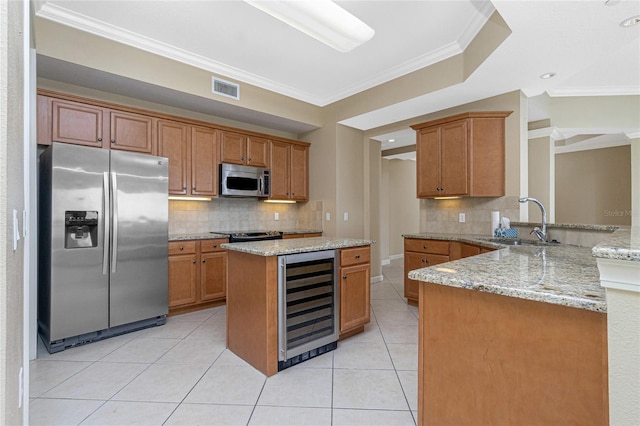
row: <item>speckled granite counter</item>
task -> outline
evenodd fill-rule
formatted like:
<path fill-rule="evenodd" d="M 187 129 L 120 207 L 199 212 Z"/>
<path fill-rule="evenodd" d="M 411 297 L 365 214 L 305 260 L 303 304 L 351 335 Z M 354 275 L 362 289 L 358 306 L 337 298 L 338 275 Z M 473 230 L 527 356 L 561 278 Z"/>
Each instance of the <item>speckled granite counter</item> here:
<path fill-rule="evenodd" d="M 228 235 L 223 234 L 211 233 L 207 232 L 205 233 L 183 234 L 169 234 L 168 239 L 170 241 L 179 241 L 194 240 L 211 239 L 228 238 Z"/>
<path fill-rule="evenodd" d="M 584 224 L 563 224 L 551 223 L 547 224 L 547 228 L 552 229 L 570 229 L 579 230 L 602 231 L 609 232 L 617 230 L 620 227 L 616 225 L 606 225 Z M 540 226 L 540 222 L 511 222 L 511 226 L 528 227 L 532 228 L 536 226 Z"/>
<path fill-rule="evenodd" d="M 243 252 L 261 256 L 273 256 L 300 253 L 354 247 L 371 245 L 374 241 L 357 239 L 343 238 L 312 237 L 314 238 L 306 238 L 275 240 L 260 241 L 254 242 L 228 243 L 222 244 L 221 247 L 230 250 Z"/>
<path fill-rule="evenodd" d="M 632 228 L 620 229 L 616 231 L 604 242 L 594 247 L 592 250 L 593 255 L 598 258 L 603 258 L 629 261 L 640 262 L 640 227 Z"/>
<path fill-rule="evenodd" d="M 606 304 L 605 291 L 600 285 L 597 263 L 589 248 L 553 244 L 518 246 L 505 246 L 480 239 L 485 237 L 438 234 L 408 234 L 403 237 L 430 239 L 437 239 L 466 242 L 500 249 L 496 251 L 412 271 L 407 274 L 411 279 L 454 287 L 474 290 L 599 312 L 606 312 Z"/>

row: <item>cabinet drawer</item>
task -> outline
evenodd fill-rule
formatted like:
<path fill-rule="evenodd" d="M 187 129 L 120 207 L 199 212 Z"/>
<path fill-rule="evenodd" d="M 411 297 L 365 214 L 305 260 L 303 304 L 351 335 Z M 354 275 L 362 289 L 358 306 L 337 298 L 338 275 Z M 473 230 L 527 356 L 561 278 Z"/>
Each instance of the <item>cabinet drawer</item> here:
<path fill-rule="evenodd" d="M 204 253 L 222 251 L 226 250 L 222 248 L 221 249 L 220 245 L 228 242 L 228 239 L 213 239 L 209 240 L 200 240 L 201 248 L 201 252 Z"/>
<path fill-rule="evenodd" d="M 177 241 L 169 242 L 169 246 L 168 253 L 169 255 L 188 254 L 194 254 L 196 251 L 196 241 L 191 240 L 187 241 Z"/>
<path fill-rule="evenodd" d="M 368 263 L 370 262 L 370 246 L 365 246 L 363 247 L 357 247 L 345 249 L 340 250 L 340 266 L 342 267 L 352 265 Z"/>
<path fill-rule="evenodd" d="M 438 254 L 445 255 L 449 256 L 449 241 L 432 240 L 412 239 L 405 239 L 405 251 L 410 251 L 426 253 Z"/>

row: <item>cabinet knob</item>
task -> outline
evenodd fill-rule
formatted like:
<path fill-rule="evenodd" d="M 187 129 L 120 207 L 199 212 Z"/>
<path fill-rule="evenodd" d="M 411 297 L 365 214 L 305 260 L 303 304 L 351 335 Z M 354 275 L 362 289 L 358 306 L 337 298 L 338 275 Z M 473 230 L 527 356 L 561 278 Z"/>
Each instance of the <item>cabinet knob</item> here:
<path fill-rule="evenodd" d="M 361 255 L 357 254 L 359 255 L 355 255 L 355 259 L 360 259 Z"/>
<path fill-rule="evenodd" d="M 202 263 L 206 263 L 206 259 L 202 259 Z"/>
<path fill-rule="evenodd" d="M 425 249 L 427 249 L 427 245 L 423 245 L 423 249 L 427 250 Z"/>
<path fill-rule="evenodd" d="M 429 260 L 425 258 L 423 258 L 422 261 L 422 263 L 428 264 L 429 262 Z"/>
<path fill-rule="evenodd" d="M 185 250 L 184 249 L 184 246 L 180 246 L 179 249 L 181 251 Z"/>
<path fill-rule="evenodd" d="M 213 244 L 213 248 L 217 248 L 217 244 Z"/>
<path fill-rule="evenodd" d="M 194 185 L 192 188 L 192 191 L 196 191 L 196 187 Z"/>
<path fill-rule="evenodd" d="M 183 186 L 183 191 L 186 191 L 186 186 Z"/>
<path fill-rule="evenodd" d="M 251 161 L 251 157 L 247 157 L 249 158 L 246 160 Z"/>
<path fill-rule="evenodd" d="M 345 276 L 344 274 L 342 277 L 343 280 L 346 280 L 347 278 L 346 274 Z"/>
<path fill-rule="evenodd" d="M 97 140 L 100 142 L 102 142 L 102 137 L 99 137 Z"/>
<path fill-rule="evenodd" d="M 115 139 L 111 139 L 111 143 L 115 143 Z"/>
<path fill-rule="evenodd" d="M 192 263 L 195 264 L 196 262 L 195 258 L 193 261 L 192 259 Z"/>

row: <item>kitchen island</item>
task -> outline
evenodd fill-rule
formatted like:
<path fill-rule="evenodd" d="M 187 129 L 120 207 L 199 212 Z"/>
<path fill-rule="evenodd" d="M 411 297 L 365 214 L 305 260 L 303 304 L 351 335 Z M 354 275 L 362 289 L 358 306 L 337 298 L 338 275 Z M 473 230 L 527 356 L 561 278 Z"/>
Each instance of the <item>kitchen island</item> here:
<path fill-rule="evenodd" d="M 370 308 L 370 269 L 369 262 L 371 241 L 367 240 L 315 237 L 225 244 L 221 247 L 228 250 L 227 329 L 227 345 L 230 350 L 267 376 L 275 375 L 279 371 L 278 312 L 279 295 L 278 280 L 278 256 L 337 250 L 337 257 L 339 272 L 339 283 L 335 284 L 339 290 L 338 307 L 334 308 L 339 312 L 339 334 L 341 339 L 363 331 L 365 324 L 369 322 Z"/>
<path fill-rule="evenodd" d="M 607 327 L 605 293 L 600 284 L 596 261 L 591 255 L 591 249 L 573 246 L 534 243 L 530 245 L 504 247 L 495 251 L 408 272 L 409 278 L 419 281 L 419 310 L 418 410 L 419 424 L 608 424 Z M 470 236 L 454 237 L 434 234 L 409 236 L 433 240 L 453 240 L 482 245 L 487 241 Z"/>

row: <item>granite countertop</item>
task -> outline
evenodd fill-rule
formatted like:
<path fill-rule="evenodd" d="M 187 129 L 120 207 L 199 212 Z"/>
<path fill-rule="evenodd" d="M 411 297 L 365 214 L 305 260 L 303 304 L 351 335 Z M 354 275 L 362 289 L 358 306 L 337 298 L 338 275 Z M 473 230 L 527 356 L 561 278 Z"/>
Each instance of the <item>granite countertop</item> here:
<path fill-rule="evenodd" d="M 168 237 L 169 242 L 174 241 L 198 240 L 207 239 L 214 239 L 227 238 L 230 236 L 227 234 L 221 234 L 217 233 L 203 232 L 205 233 L 181 234 L 169 234 Z"/>
<path fill-rule="evenodd" d="M 616 231 L 604 242 L 593 247 L 592 252 L 595 257 L 600 258 L 640 262 L 640 227 L 623 228 Z"/>
<path fill-rule="evenodd" d="M 568 245 L 546 244 L 536 244 L 521 246 L 506 246 L 486 241 L 487 237 L 464 235 L 430 234 L 408 234 L 402 236 L 412 238 L 439 239 L 466 242 L 500 249 L 495 251 L 408 272 L 409 278 L 421 281 L 461 288 L 468 289 L 599 312 L 606 312 L 606 302 L 605 289 L 601 287 L 596 260 L 591 253 L 591 249 Z"/>
<path fill-rule="evenodd" d="M 568 229 L 577 230 L 598 231 L 611 232 L 616 230 L 621 227 L 614 225 L 606 225 L 584 224 L 568 224 L 548 223 L 546 228 L 553 229 Z M 512 221 L 510 226 L 530 227 L 541 226 L 540 222 L 517 222 Z"/>
<path fill-rule="evenodd" d="M 311 229 L 294 229 L 292 230 L 281 230 L 284 236 L 285 235 L 306 234 L 319 233 L 323 233 L 323 230 Z"/>
<path fill-rule="evenodd" d="M 271 240 L 251 242 L 227 243 L 221 245 L 221 247 L 229 250 L 242 252 L 262 256 L 271 256 L 292 254 L 344 248 L 372 245 L 375 241 L 358 239 L 344 238 L 311 237 L 313 238 Z"/>

